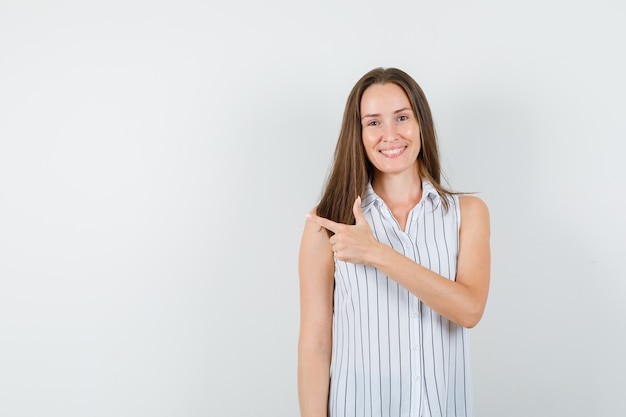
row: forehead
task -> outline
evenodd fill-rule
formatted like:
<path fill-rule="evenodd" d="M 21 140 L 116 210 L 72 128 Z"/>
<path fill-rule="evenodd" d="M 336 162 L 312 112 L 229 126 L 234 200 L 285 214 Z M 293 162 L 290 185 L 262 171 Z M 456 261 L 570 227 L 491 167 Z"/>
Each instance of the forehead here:
<path fill-rule="evenodd" d="M 393 83 L 387 83 L 383 84 L 374 84 L 370 86 L 365 90 L 361 99 L 360 108 L 362 114 L 374 113 L 378 114 L 388 112 L 393 112 L 400 109 L 407 108 L 411 109 L 410 102 L 404 90 L 399 86 Z"/>

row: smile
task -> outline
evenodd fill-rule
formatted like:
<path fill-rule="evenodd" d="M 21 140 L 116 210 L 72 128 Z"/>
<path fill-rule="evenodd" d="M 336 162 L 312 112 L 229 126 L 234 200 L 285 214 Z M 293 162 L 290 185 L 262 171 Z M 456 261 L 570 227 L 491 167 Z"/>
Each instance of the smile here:
<path fill-rule="evenodd" d="M 379 152 L 388 157 L 393 157 L 397 156 L 403 152 L 406 148 L 407 147 L 402 147 L 400 148 L 391 149 L 383 150 L 379 150 L 381 151 Z"/>

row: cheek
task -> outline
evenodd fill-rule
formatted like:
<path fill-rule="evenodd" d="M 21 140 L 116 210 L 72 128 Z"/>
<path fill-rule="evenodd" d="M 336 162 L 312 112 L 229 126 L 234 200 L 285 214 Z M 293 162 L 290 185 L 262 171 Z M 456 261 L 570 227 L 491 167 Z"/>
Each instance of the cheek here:
<path fill-rule="evenodd" d="M 375 142 L 370 140 L 367 140 L 367 138 L 363 138 L 363 144 L 365 151 L 366 154 L 371 157 L 376 151 L 375 150 Z"/>
<path fill-rule="evenodd" d="M 374 145 L 372 141 L 364 135 L 362 137 L 362 142 L 364 150 L 368 160 L 372 161 L 371 160 L 375 151 L 373 148 Z"/>
<path fill-rule="evenodd" d="M 367 134 L 366 132 L 362 132 L 362 141 L 363 145 L 367 148 L 373 147 L 375 145 L 376 141 L 375 137 L 371 134 Z"/>
<path fill-rule="evenodd" d="M 413 127 L 406 131 L 407 138 L 408 137 L 412 138 L 412 141 L 417 144 L 418 145 L 416 146 L 421 148 L 421 138 L 420 129 L 417 127 Z"/>

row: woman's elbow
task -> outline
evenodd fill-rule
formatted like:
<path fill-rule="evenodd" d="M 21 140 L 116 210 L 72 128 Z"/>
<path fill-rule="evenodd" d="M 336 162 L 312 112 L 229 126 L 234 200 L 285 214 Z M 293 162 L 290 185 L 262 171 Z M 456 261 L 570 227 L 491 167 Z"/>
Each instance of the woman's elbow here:
<path fill-rule="evenodd" d="M 467 311 L 466 313 L 462 315 L 457 323 L 458 324 L 463 327 L 470 329 L 476 326 L 480 321 L 483 315 L 484 310 L 484 306 L 475 306 Z"/>

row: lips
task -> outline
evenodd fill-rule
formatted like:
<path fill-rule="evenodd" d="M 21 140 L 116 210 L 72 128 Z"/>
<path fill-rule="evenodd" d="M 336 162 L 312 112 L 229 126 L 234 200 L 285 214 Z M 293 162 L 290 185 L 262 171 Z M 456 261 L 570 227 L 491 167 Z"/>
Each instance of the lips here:
<path fill-rule="evenodd" d="M 379 152 L 388 157 L 395 157 L 401 154 L 406 148 L 406 146 L 404 147 L 402 147 L 390 149 L 380 150 Z"/>

